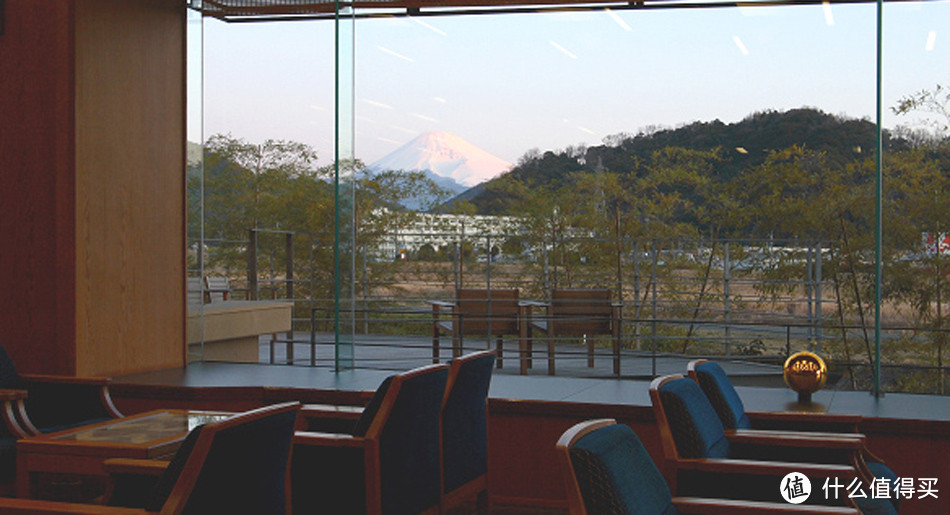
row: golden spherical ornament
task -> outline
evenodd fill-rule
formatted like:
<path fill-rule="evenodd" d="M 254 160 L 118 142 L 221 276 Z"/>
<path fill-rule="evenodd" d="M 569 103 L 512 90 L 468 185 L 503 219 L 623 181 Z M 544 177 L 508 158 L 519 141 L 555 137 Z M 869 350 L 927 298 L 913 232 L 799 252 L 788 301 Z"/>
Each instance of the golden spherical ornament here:
<path fill-rule="evenodd" d="M 811 394 L 821 389 L 827 381 L 827 367 L 824 361 L 815 353 L 804 351 L 792 355 L 786 361 L 783 368 L 783 377 L 788 386 L 799 394 L 799 400 L 803 402 L 809 402 Z"/>

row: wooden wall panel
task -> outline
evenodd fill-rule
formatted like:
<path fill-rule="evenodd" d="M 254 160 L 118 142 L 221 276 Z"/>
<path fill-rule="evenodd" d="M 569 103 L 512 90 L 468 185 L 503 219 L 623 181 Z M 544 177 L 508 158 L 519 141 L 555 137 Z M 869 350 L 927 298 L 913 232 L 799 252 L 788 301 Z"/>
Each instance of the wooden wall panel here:
<path fill-rule="evenodd" d="M 567 508 L 560 460 L 555 451 L 555 443 L 565 431 L 576 423 L 595 418 L 612 418 L 633 428 L 657 464 L 662 462 L 663 455 L 657 427 L 651 409 L 628 405 L 597 405 L 551 402 L 514 401 L 491 399 L 488 430 L 489 446 L 489 472 L 490 494 L 494 502 L 506 505 L 536 506 L 550 508 Z"/>
<path fill-rule="evenodd" d="M 184 365 L 184 219 L 185 107 L 184 46 L 185 22 L 184 3 L 177 0 L 76 0 L 76 235 L 77 373 L 81 375 L 108 375 Z"/>
<path fill-rule="evenodd" d="M 75 316 L 74 175 L 72 3 L 68 2 L 38 2 L 34 0 L 6 0 L 5 34 L 0 35 L 0 182 L 0 235 L 0 342 L 12 356 L 21 371 L 61 374 L 71 374 L 75 368 L 74 324 Z"/>

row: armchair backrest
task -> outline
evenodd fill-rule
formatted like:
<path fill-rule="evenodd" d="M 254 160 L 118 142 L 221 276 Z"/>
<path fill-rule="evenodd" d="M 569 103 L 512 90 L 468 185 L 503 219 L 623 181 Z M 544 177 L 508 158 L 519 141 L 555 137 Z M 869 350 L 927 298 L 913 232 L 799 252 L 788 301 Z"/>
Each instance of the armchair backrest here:
<path fill-rule="evenodd" d="M 265 515 L 287 515 L 288 472 L 291 444 L 299 403 L 287 403 L 249 411 L 218 422 L 199 426 L 192 430 L 177 452 L 160 480 L 146 509 L 164 514 L 251 513 Z"/>
<path fill-rule="evenodd" d="M 556 324 L 555 333 L 560 334 L 610 334 L 613 329 L 613 317 L 612 294 L 609 289 L 556 289 L 551 292 L 549 315 L 549 324 Z"/>
<path fill-rule="evenodd" d="M 442 410 L 442 449 L 444 492 L 450 492 L 487 473 L 487 400 L 495 358 L 494 351 L 483 351 L 465 355 L 451 361 L 448 380 Z"/>
<path fill-rule="evenodd" d="M 656 416 L 666 459 L 693 458 L 729 458 L 731 451 L 729 443 L 725 436 L 724 428 L 717 414 L 696 382 L 679 374 L 657 378 L 650 384 L 650 395 Z"/>
<path fill-rule="evenodd" d="M 448 376 L 448 365 L 430 365 L 393 376 L 376 413 L 365 434 L 366 439 L 377 440 L 379 449 L 380 501 L 383 513 L 418 513 L 439 504 L 441 496 L 440 423 L 441 408 Z"/>
<path fill-rule="evenodd" d="M 205 276 L 206 294 L 210 302 L 217 302 L 229 300 L 231 289 L 230 283 L 228 278 L 224 276 Z"/>
<path fill-rule="evenodd" d="M 614 513 L 633 513 L 647 515 L 662 515 L 676 512 L 672 505 L 671 492 L 663 477 L 635 433 L 628 426 L 617 424 L 611 418 L 582 422 L 569 429 L 562 435 L 557 444 L 558 456 L 562 467 L 571 515 Z"/>
<path fill-rule="evenodd" d="M 718 363 L 705 360 L 693 360 L 688 365 L 689 376 L 699 384 L 702 390 L 706 395 L 726 429 L 751 429 L 751 422 L 745 411 L 742 401 L 724 370 Z"/>
<path fill-rule="evenodd" d="M 519 330 L 519 289 L 456 289 L 456 317 L 461 325 L 460 332 L 464 334 L 483 334 L 490 333 L 494 335 L 507 334 L 517 334 Z"/>
<path fill-rule="evenodd" d="M 186 277 L 187 305 L 192 306 L 200 305 L 204 304 L 204 290 L 201 278 L 197 277 Z"/>

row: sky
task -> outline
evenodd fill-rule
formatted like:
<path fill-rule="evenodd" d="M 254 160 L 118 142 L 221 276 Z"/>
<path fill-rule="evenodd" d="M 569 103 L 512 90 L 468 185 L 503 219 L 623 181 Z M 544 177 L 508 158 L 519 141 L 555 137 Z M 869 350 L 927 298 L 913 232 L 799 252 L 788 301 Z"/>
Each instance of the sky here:
<path fill-rule="evenodd" d="M 341 95 L 347 120 L 352 120 L 354 155 L 369 165 L 425 131 L 448 131 L 513 164 L 528 151 L 599 145 L 610 135 L 638 132 L 650 126 L 673 127 L 696 121 L 736 122 L 757 111 L 813 107 L 832 114 L 875 120 L 876 98 L 876 4 L 856 5 L 605 11 L 570 13 L 359 19 L 345 40 L 356 59 L 343 59 L 341 68 L 354 85 Z M 189 140 L 224 132 L 257 144 L 269 138 L 302 141 L 317 149 L 320 165 L 331 164 L 334 152 L 334 25 L 333 21 L 227 23 L 195 16 L 189 22 Z M 950 87 L 950 1 L 888 3 L 884 10 L 883 99 L 885 128 L 915 123 L 912 118 L 897 118 L 889 111 L 903 96 L 941 84 Z"/>

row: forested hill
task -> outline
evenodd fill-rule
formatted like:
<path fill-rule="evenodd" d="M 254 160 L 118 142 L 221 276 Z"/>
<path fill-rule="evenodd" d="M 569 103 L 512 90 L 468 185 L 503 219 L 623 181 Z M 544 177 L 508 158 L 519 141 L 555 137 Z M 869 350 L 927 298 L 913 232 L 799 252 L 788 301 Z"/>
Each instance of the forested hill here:
<path fill-rule="evenodd" d="M 644 175 L 652 164 L 657 153 L 670 148 L 718 152 L 718 158 L 714 161 L 712 174 L 717 182 L 729 182 L 743 170 L 762 165 L 770 154 L 795 146 L 823 154 L 824 163 L 831 166 L 843 166 L 850 162 L 873 157 L 876 134 L 875 124 L 869 120 L 849 119 L 808 108 L 802 108 L 783 112 L 771 111 L 755 113 L 736 123 L 727 124 L 720 121 L 696 122 L 679 128 L 647 131 L 634 135 L 619 135 L 608 137 L 604 145 L 525 155 L 512 171 L 464 195 L 482 214 L 499 214 L 517 212 L 519 201 L 506 184 L 517 183 L 529 189 L 555 189 L 563 185 L 575 172 L 584 172 Z"/>

